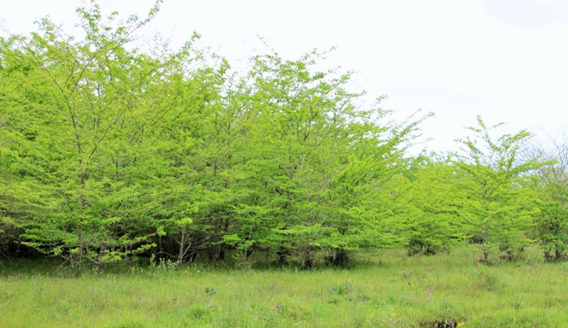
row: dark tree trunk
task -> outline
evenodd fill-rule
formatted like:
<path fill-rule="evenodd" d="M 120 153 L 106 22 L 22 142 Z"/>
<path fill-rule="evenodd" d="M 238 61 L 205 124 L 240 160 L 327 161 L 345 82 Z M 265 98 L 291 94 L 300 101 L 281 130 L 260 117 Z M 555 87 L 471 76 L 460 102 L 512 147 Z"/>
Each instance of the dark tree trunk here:
<path fill-rule="evenodd" d="M 336 266 L 343 266 L 347 264 L 349 260 L 348 254 L 347 253 L 344 249 L 340 248 L 341 249 L 336 249 L 335 252 L 333 260 L 333 265 Z"/>
<path fill-rule="evenodd" d="M 288 263 L 287 262 L 288 252 L 282 247 L 280 247 L 280 248 L 276 253 L 278 257 L 278 262 L 276 262 L 280 265 L 284 265 Z"/>

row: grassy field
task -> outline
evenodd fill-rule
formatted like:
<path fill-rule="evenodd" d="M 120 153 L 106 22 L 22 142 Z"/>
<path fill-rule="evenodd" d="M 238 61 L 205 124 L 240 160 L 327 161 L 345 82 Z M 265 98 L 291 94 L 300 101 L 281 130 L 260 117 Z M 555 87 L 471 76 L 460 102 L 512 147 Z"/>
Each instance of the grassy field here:
<path fill-rule="evenodd" d="M 403 250 L 395 250 L 361 259 L 355 269 L 318 269 L 311 271 L 299 271 L 293 268 L 240 270 L 194 266 L 168 270 L 147 266 L 109 269 L 101 272 L 91 271 L 79 278 L 65 278 L 55 270 L 45 270 L 45 264 L 32 269 L 24 261 L 2 262 L 0 280 L 0 327 L 279 327 L 534 327 L 568 327 L 568 266 L 564 264 L 544 264 L 535 251 L 519 263 L 484 265 L 476 264 L 474 260 L 480 254 L 471 248 L 464 248 L 445 255 L 411 258 L 405 256 Z"/>

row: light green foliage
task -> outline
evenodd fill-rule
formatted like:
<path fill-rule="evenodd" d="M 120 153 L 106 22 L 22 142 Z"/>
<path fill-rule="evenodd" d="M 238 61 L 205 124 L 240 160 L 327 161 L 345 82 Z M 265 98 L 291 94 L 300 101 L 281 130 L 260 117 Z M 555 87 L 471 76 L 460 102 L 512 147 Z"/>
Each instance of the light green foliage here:
<path fill-rule="evenodd" d="M 388 211 L 384 204 L 377 203 L 375 195 L 381 192 L 380 187 L 400 170 L 403 157 L 402 144 L 410 140 L 417 122 L 399 126 L 388 123 L 385 118 L 388 113 L 378 108 L 364 110 L 356 107 L 353 103 L 360 95 L 347 92 L 345 88 L 350 78 L 349 74 L 341 75 L 334 71 L 313 73 L 310 69 L 318 55 L 314 52 L 297 61 L 286 61 L 274 55 L 256 57 L 250 75 L 253 79 L 250 96 L 252 122 L 247 131 L 248 146 L 255 150 L 242 170 L 245 176 L 246 190 L 254 199 L 252 206 L 240 204 L 237 219 L 244 226 L 239 236 L 230 236 L 233 242 L 241 239 L 247 249 L 255 245 L 273 247 L 280 252 L 292 251 L 297 254 L 304 267 L 314 266 L 316 252 L 322 249 L 329 250 L 337 263 L 344 261 L 336 256 L 345 256 L 344 252 L 362 247 L 385 247 L 384 235 L 389 234 L 384 213 Z"/>
<path fill-rule="evenodd" d="M 18 230 L 10 235 L 31 248 L 66 259 L 74 271 L 81 272 L 84 261 L 101 267 L 141 252 L 175 259 L 179 265 L 205 251 L 211 261 L 222 261 L 227 249 L 238 249 L 245 264 L 254 250 L 278 254 L 282 263 L 288 257 L 312 268 L 322 250 L 331 254 L 333 264 L 345 264 L 348 252 L 363 247 L 391 247 L 401 241 L 385 185 L 404 169 L 404 151 L 424 117 L 397 124 L 386 120 L 389 113 L 376 106 L 366 110 L 355 105 L 361 94 L 346 91 L 351 75 L 334 70 L 319 72 L 314 69 L 321 56 L 314 51 L 295 61 L 284 60 L 276 54 L 253 57 L 248 74 L 230 75 L 228 62 L 221 60 L 216 68 L 204 64 L 214 56 L 193 46 L 196 36 L 177 52 L 158 39 L 146 49 L 135 46 L 136 31 L 149 23 L 159 10 L 159 1 L 144 20 L 133 16 L 121 25 L 115 12 L 105 19 L 96 4 L 78 10 L 85 37 L 78 41 L 68 36 L 50 21 L 44 18 L 31 38 L 13 36 L 1 39 L 2 145 L 2 174 L 8 184 L 2 187 L 2 226 Z"/>
<path fill-rule="evenodd" d="M 206 71 L 187 72 L 184 67 L 195 60 L 199 53 L 193 53 L 189 44 L 178 52 L 169 51 L 166 44 L 156 44 L 156 48 L 144 50 L 128 47 L 136 30 L 148 23 L 158 11 L 158 2 L 145 20 L 130 16 L 125 25 L 116 25 L 117 15 L 113 14 L 105 19 L 95 4 L 89 9 L 78 9 L 85 37 L 78 42 L 67 36 L 49 20 L 43 19 L 38 24 L 39 31 L 28 38 L 17 36 L 1 39 L 1 83 L 3 128 L 1 132 L 2 167 L 11 184 L 3 191 L 8 209 L 17 219 L 15 225 L 24 231 L 20 236 L 22 243 L 47 253 L 65 257 L 73 269 L 79 271 L 85 259 L 96 264 L 118 261 L 126 255 L 145 250 L 152 244 L 149 238 L 155 231 L 156 221 L 148 221 L 150 216 L 170 211 L 167 205 L 182 192 L 174 185 L 167 189 L 168 181 L 179 173 L 171 164 L 175 145 L 179 148 L 180 128 L 170 129 L 171 123 L 189 116 L 203 104 L 204 93 L 198 97 L 190 95 L 204 85 L 210 74 Z M 184 210 L 189 212 L 193 206 L 186 206 L 193 199 L 184 197 Z M 160 51 L 159 55 L 150 56 L 146 53 Z"/>
<path fill-rule="evenodd" d="M 140 255 L 179 265 L 195 261 L 224 262 L 229 252 L 245 268 L 253 266 L 252 255 L 260 253 L 282 265 L 291 262 L 307 269 L 323 263 L 336 266 L 345 265 L 358 251 L 406 246 L 413 253 L 432 254 L 445 251 L 469 238 L 482 238 L 486 260 L 491 247 L 499 245 L 509 259 L 533 237 L 535 220 L 539 214 L 538 236 L 547 247 L 563 252 L 565 246 L 564 204 L 556 202 L 559 194 L 552 195 L 549 185 L 529 179 L 529 173 L 543 165 L 534 161 L 518 162 L 519 146 L 530 134 L 523 132 L 494 139 L 481 119 L 476 138 L 462 140 L 465 153 L 451 161 L 435 154 L 414 158 L 406 151 L 419 135 L 419 124 L 432 114 L 421 115 L 419 111 L 401 123 L 393 121 L 378 99 L 372 106 L 361 105 L 364 92 L 350 90 L 351 73 L 335 69 L 318 71 L 324 55 L 314 50 L 293 61 L 272 53 L 252 57 L 247 71 L 233 71 L 227 61 L 195 45 L 200 36 L 195 33 L 185 45 L 176 51 L 158 37 L 147 43 L 138 42 L 140 29 L 148 25 L 160 10 L 159 0 L 144 19 L 133 16 L 121 21 L 117 12 L 105 17 L 94 1 L 78 11 L 82 38 L 74 39 L 47 18 L 38 22 L 37 31 L 27 37 L 15 35 L 0 37 L 0 256 L 45 254 L 60 257 L 77 274 L 86 266 L 101 268 Z M 548 229 L 551 219 L 559 227 Z"/>
<path fill-rule="evenodd" d="M 465 196 L 463 191 L 460 187 L 460 178 L 457 166 L 448 159 L 437 159 L 433 156 L 432 160 L 425 158 L 420 159 L 407 173 L 408 177 L 399 179 L 398 184 L 404 186 L 399 197 L 399 214 L 403 219 L 406 242 L 410 255 L 417 254 L 433 255 L 439 252 L 448 250 L 465 239 L 465 232 L 467 228 L 459 214 L 462 207 L 460 202 Z"/>
<path fill-rule="evenodd" d="M 364 92 L 351 91 L 351 72 L 318 69 L 325 55 L 314 50 L 293 61 L 272 53 L 255 56 L 246 71 L 234 71 L 227 61 L 196 45 L 197 33 L 178 51 L 157 37 L 142 47 L 138 32 L 157 15 L 162 1 L 158 1 L 144 19 L 133 16 L 121 21 L 116 12 L 106 18 L 93 0 L 78 11 L 82 38 L 72 38 L 47 18 L 39 21 L 37 31 L 27 37 L 15 35 L 0 37 L 0 258 L 9 260 L 0 263 L 0 326 L 70 326 L 149 327 L 159 326 L 266 327 L 314 326 L 329 327 L 454 327 L 464 322 L 473 327 L 554 327 L 567 323 L 564 298 L 565 267 L 535 262 L 534 252 L 520 254 L 531 242 L 540 241 L 547 261 L 567 260 L 568 241 L 568 146 L 555 143 L 555 152 L 540 150 L 522 158 L 530 132 L 498 135 L 478 117 L 478 127 L 468 129 L 474 135 L 457 141 L 463 146 L 461 154 L 424 154 L 414 157 L 407 151 L 419 135 L 419 124 L 432 115 L 416 113 L 401 123 L 390 120 L 391 111 L 380 108 L 382 96 L 371 107 L 362 105 Z M 20 257 L 39 257 L 61 270 L 50 278 L 19 272 Z M 484 264 L 497 248 L 505 262 L 491 267 L 474 264 L 473 248 L 460 248 L 466 241 L 481 243 Z M 380 251 L 388 255 L 363 264 L 359 257 Z M 353 270 L 322 268 L 322 264 L 347 267 L 349 260 L 361 266 Z M 406 256 L 395 247 L 405 247 L 408 255 L 433 255 L 437 257 Z M 257 268 L 273 268 L 275 264 L 283 270 L 255 272 Z M 543 284 L 534 284 L 534 276 L 546 277 Z"/>
<path fill-rule="evenodd" d="M 540 202 L 539 206 L 541 211 L 538 217 L 536 229 L 537 236 L 540 240 L 544 251 L 545 260 L 550 261 L 563 261 L 567 259 L 566 249 L 568 251 L 568 139 L 565 133 L 562 139 L 556 140 L 552 140 L 552 147 L 546 147 L 542 145 L 533 145 L 528 147 L 526 155 L 530 158 L 539 158 L 551 162 L 551 165 L 540 168 L 533 181 L 533 189 L 538 195 Z"/>
<path fill-rule="evenodd" d="M 539 237 L 543 246 L 545 259 L 551 261 L 561 261 L 566 260 L 566 250 L 568 250 L 568 211 L 567 207 L 568 201 L 568 192 L 565 184 L 559 182 L 550 185 L 542 189 L 546 190 L 540 194 L 542 203 L 540 205 L 541 212 L 538 218 L 537 228 Z"/>
<path fill-rule="evenodd" d="M 458 186 L 468 193 L 461 201 L 463 206 L 459 213 L 470 226 L 472 236 L 482 240 L 483 246 L 484 261 L 488 260 L 491 248 L 498 246 L 504 258 L 509 259 L 514 259 L 530 241 L 526 233 L 534 222 L 534 218 L 539 212 L 534 194 L 527 188 L 523 188 L 523 180 L 527 173 L 532 172 L 547 163 L 534 160 L 521 161 L 519 157 L 520 146 L 531 134 L 523 130 L 513 135 L 507 134 L 496 137 L 491 132 L 500 125 L 489 127 L 478 116 L 478 127 L 468 129 L 475 134 L 476 137 L 458 140 L 463 146 L 461 157 L 456 162 L 464 178 Z"/>

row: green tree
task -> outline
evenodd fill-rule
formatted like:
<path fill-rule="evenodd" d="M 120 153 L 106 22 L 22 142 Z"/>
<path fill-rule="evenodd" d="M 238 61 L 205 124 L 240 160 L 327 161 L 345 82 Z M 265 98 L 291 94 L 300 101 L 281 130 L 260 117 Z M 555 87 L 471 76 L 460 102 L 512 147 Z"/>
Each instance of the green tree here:
<path fill-rule="evenodd" d="M 461 203 L 465 197 L 461 184 L 458 169 L 449 158 L 445 159 L 439 158 L 433 153 L 429 158 L 420 158 L 417 165 L 409 170 L 407 179 L 403 180 L 404 190 L 401 196 L 399 214 L 403 219 L 406 244 L 410 255 L 420 254 L 431 255 L 447 250 L 466 239 L 463 223 L 459 213 L 462 207 Z"/>
<path fill-rule="evenodd" d="M 317 255 L 321 250 L 330 251 L 333 263 L 342 264 L 347 260 L 346 251 L 367 247 L 382 247 L 392 234 L 386 226 L 388 208 L 378 203 L 372 193 L 384 193 L 383 185 L 399 172 L 404 161 L 404 146 L 411 138 L 422 118 L 395 125 L 385 120 L 389 112 L 376 107 L 364 110 L 354 104 L 361 94 L 348 92 L 346 86 L 350 79 L 351 74 L 341 74 L 336 70 L 318 72 L 314 70 L 319 54 L 313 51 L 296 61 L 283 60 L 275 54 L 255 57 L 251 73 L 249 111 L 250 125 L 247 129 L 247 143 L 253 151 L 242 168 L 244 192 L 251 194 L 250 203 L 239 207 L 236 218 L 243 228 L 237 234 L 229 236 L 231 243 L 242 243 L 240 247 L 249 250 L 254 247 L 271 249 L 278 254 L 282 263 L 286 255 L 292 255 L 308 268 L 315 264 Z"/>
<path fill-rule="evenodd" d="M 551 143 L 547 146 L 536 144 L 526 146 L 526 154 L 527 158 L 539 158 L 552 164 L 539 168 L 536 174 L 533 187 L 539 197 L 541 210 L 537 220 L 536 232 L 544 251 L 544 257 L 546 261 L 563 261 L 567 259 L 568 241 L 568 138 L 565 133 L 558 139 L 550 139 Z"/>
<path fill-rule="evenodd" d="M 325 255 L 334 266 L 348 262 L 349 252 L 364 248 L 393 247 L 404 243 L 413 214 L 427 212 L 424 204 L 409 208 L 406 203 L 426 197 L 417 191 L 412 197 L 406 194 L 409 183 L 407 169 L 412 161 L 405 153 L 424 117 L 413 116 L 403 123 L 393 123 L 378 102 L 369 108 L 358 105 L 363 93 L 349 91 L 351 73 L 338 70 L 316 71 L 322 55 L 314 51 L 296 60 L 284 60 L 276 54 L 253 57 L 249 71 L 235 73 L 225 60 L 195 46 L 196 34 L 177 52 L 158 38 L 143 48 L 136 42 L 139 31 L 159 13 L 160 0 L 143 20 L 133 15 L 121 24 L 117 12 L 105 18 L 95 2 L 78 10 L 83 36 L 77 41 L 47 19 L 41 20 L 31 37 L 15 36 L 0 38 L 0 226 L 0 251 L 16 243 L 41 252 L 62 257 L 76 273 L 87 263 L 98 266 L 121 261 L 135 254 L 153 255 L 182 263 L 203 254 L 211 261 L 223 261 L 227 251 L 235 251 L 243 266 L 251 265 L 251 253 L 260 252 L 275 253 L 282 264 L 291 258 L 309 269 Z M 426 228 L 440 232 L 442 225 Z M 418 181 L 430 181 L 418 174 Z"/>
<path fill-rule="evenodd" d="M 498 246 L 503 257 L 510 260 L 515 258 L 530 241 L 527 235 L 528 230 L 534 222 L 534 216 L 538 214 L 538 210 L 533 193 L 523 186 L 523 177 L 528 173 L 533 171 L 546 164 L 535 160 L 521 161 L 519 152 L 521 145 L 532 135 L 524 130 L 514 134 L 504 134 L 497 137 L 492 136 L 492 131 L 503 124 L 488 127 L 478 115 L 478 127 L 469 127 L 475 136 L 456 140 L 463 145 L 459 159 L 455 163 L 466 178 L 460 186 L 467 192 L 460 214 L 471 227 L 470 235 L 479 237 L 482 241 L 483 261 L 488 262 L 491 249 Z"/>
<path fill-rule="evenodd" d="M 179 51 L 171 51 L 166 43 L 156 43 L 153 48 L 143 51 L 132 44 L 138 30 L 149 23 L 159 10 L 159 0 L 144 20 L 132 15 L 124 24 L 115 24 L 119 14 L 113 13 L 105 19 L 96 4 L 78 10 L 85 36 L 79 41 L 65 35 L 58 26 L 44 18 L 38 23 L 39 31 L 29 38 L 14 36 L 0 39 L 0 84 L 2 117 L 5 121 L 1 133 L 2 167 L 9 176 L 10 185 L 2 190 L 9 211 L 20 208 L 23 215 L 18 215 L 14 224 L 25 232 L 20 235 L 21 242 L 48 254 L 60 255 L 66 259 L 74 271 L 80 272 L 85 260 L 97 265 L 120 260 L 126 255 L 146 250 L 153 245 L 151 239 L 158 229 L 147 209 L 158 206 L 156 198 L 168 192 L 166 188 L 156 192 L 154 181 L 167 182 L 173 168 L 164 164 L 172 159 L 166 153 L 177 130 L 170 127 L 171 123 L 203 105 L 207 101 L 190 93 L 200 92 L 202 79 L 207 79 L 207 70 L 187 71 L 188 65 L 199 59 L 200 53 L 192 50 L 190 41 Z"/>

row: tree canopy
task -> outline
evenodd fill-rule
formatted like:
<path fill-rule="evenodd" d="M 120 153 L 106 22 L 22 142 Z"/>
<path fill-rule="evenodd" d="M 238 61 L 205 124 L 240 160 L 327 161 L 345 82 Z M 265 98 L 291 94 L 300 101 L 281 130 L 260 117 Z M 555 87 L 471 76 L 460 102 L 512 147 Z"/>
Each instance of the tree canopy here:
<path fill-rule="evenodd" d="M 211 261 L 223 261 L 228 251 L 243 266 L 251 265 L 251 254 L 265 253 L 278 263 L 295 262 L 308 269 L 323 260 L 332 265 L 344 265 L 354 251 L 366 248 L 408 247 L 410 255 L 431 255 L 465 242 L 481 242 L 485 261 L 494 247 L 511 260 L 530 242 L 541 240 L 548 254 L 566 251 L 566 165 L 553 165 L 554 159 L 536 155 L 524 160 L 518 154 L 531 133 L 496 136 L 480 117 L 472 138 L 457 140 L 464 146 L 461 154 L 412 154 L 407 150 L 419 133 L 420 123 L 432 115 L 417 113 L 403 122 L 394 122 L 378 100 L 372 107 L 359 105 L 363 93 L 350 90 L 351 73 L 339 69 L 317 70 L 322 55 L 315 50 L 293 61 L 272 53 L 252 57 L 249 70 L 236 72 L 227 61 L 194 44 L 200 36 L 196 34 L 178 51 L 157 37 L 148 47 L 137 44 L 137 33 L 159 13 L 159 0 L 144 19 L 133 16 L 122 22 L 116 12 L 105 18 L 96 4 L 78 10 L 83 36 L 79 39 L 69 36 L 58 26 L 46 18 L 37 23 L 38 30 L 29 36 L 12 35 L 0 38 L 0 253 L 7 257 L 40 254 L 60 257 L 77 273 L 86 265 L 103 266 L 139 255 L 173 259 L 180 264 L 200 256 Z M 565 161 L 566 148 L 557 154 Z"/>

